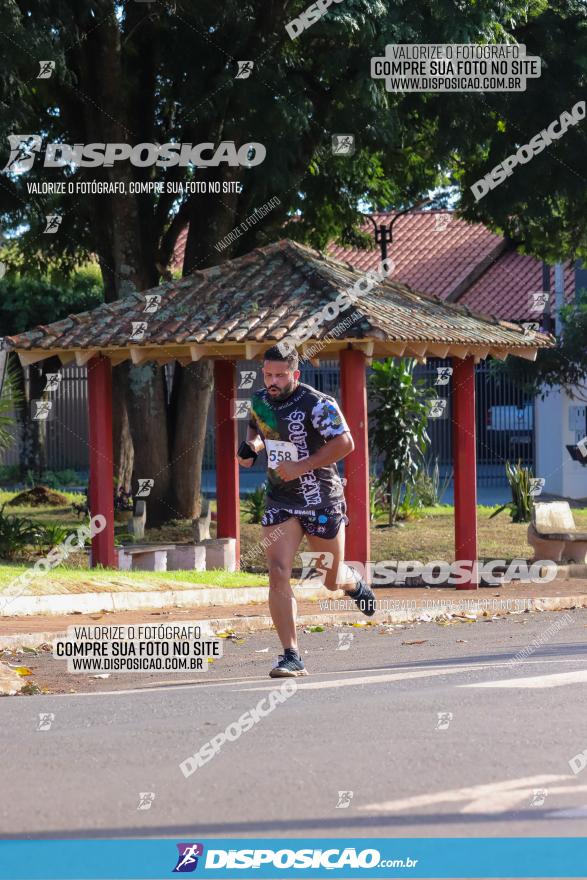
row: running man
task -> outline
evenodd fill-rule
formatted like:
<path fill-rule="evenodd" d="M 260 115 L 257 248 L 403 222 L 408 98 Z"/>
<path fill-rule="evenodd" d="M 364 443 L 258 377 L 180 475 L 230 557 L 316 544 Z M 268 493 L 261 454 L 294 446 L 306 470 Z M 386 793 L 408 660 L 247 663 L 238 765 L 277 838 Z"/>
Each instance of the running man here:
<path fill-rule="evenodd" d="M 354 443 L 343 415 L 334 399 L 299 381 L 298 354 L 294 351 L 284 354 L 275 346 L 265 351 L 263 366 L 264 388 L 253 393 L 246 440 L 240 446 L 237 455 L 240 466 L 250 467 L 264 447 L 268 463 L 266 505 L 262 523 L 270 581 L 269 600 L 270 613 L 284 651 L 270 673 L 271 677 L 299 676 L 308 674 L 298 649 L 296 625 L 297 605 L 290 583 L 293 562 L 304 533 L 312 551 L 326 555 L 325 586 L 331 590 L 343 589 L 367 616 L 375 613 L 375 597 L 368 585 L 344 561 L 344 526 L 348 524 L 343 488 L 336 463 L 354 450 Z M 272 542 L 272 532 L 280 525 L 280 537 Z"/>

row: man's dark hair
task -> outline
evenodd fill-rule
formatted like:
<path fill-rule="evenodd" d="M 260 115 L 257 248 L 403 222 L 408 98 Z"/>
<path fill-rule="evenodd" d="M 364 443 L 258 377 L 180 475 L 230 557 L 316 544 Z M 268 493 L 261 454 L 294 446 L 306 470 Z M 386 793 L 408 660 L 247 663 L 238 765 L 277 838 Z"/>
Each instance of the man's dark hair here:
<path fill-rule="evenodd" d="M 299 359 L 297 351 L 293 350 L 285 355 L 281 350 L 278 345 L 275 345 L 270 348 L 264 353 L 263 360 L 278 361 L 287 362 L 288 368 L 295 371 L 299 369 Z"/>

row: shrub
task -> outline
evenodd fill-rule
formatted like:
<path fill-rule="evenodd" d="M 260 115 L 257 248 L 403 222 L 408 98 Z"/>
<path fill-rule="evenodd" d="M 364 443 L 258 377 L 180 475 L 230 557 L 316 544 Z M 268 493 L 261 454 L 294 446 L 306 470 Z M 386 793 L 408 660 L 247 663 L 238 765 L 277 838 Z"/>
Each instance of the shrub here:
<path fill-rule="evenodd" d="M 369 382 L 369 395 L 374 404 L 370 417 L 371 423 L 371 442 L 376 455 L 382 459 L 382 471 L 381 480 L 385 482 L 389 504 L 389 523 L 393 524 L 397 517 L 402 497 L 407 498 L 405 511 L 412 496 L 407 494 L 407 485 L 413 485 L 430 441 L 427 431 L 427 425 L 431 399 L 436 395 L 435 389 L 427 388 L 423 380 L 415 380 L 413 375 L 416 361 L 412 359 L 400 359 L 396 362 L 389 358 L 381 362 L 374 361 Z"/>
<path fill-rule="evenodd" d="M 263 484 L 250 493 L 245 500 L 244 505 L 246 512 L 250 514 L 251 517 L 249 521 L 251 523 L 260 523 L 262 519 L 265 509 L 265 499 L 266 487 L 264 483 Z"/>
<path fill-rule="evenodd" d="M 489 518 L 493 518 L 505 509 L 509 510 L 512 522 L 517 523 L 527 523 L 531 521 L 534 502 L 531 490 L 532 473 L 530 469 L 522 466 L 520 462 L 514 466 L 508 460 L 505 466 L 506 474 L 512 493 L 512 501 L 505 504 L 498 508 Z"/>
<path fill-rule="evenodd" d="M 38 543 L 48 551 L 57 545 L 62 543 L 69 536 L 70 532 L 67 528 L 58 524 L 51 524 L 47 525 L 39 525 L 39 536 Z"/>
<path fill-rule="evenodd" d="M 12 514 L 4 514 L 4 504 L 0 510 L 0 558 L 13 559 L 18 552 L 23 550 L 26 546 L 39 544 L 41 534 L 41 527 L 30 519 Z"/>

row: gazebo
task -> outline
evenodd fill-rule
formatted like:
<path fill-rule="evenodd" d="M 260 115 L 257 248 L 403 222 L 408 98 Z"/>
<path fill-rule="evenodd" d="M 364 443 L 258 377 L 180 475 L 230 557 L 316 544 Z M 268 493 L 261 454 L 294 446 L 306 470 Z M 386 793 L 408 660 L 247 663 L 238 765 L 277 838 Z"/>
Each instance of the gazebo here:
<path fill-rule="evenodd" d="M 292 241 L 283 240 L 234 259 L 116 301 L 6 339 L 5 349 L 17 351 L 23 366 L 57 355 L 62 364 L 88 365 L 91 511 L 105 515 L 107 527 L 93 538 L 92 565 L 116 566 L 114 542 L 112 407 L 112 366 L 130 358 L 135 365 L 154 360 L 159 364 L 176 361 L 183 365 L 206 357 L 214 360 L 217 500 L 217 537 L 235 537 L 237 562 L 239 557 L 239 473 L 236 459 L 237 423 L 230 406 L 236 397 L 236 360 L 255 359 L 365 277 L 358 270 Z M 525 331 L 520 327 L 420 293 L 393 281 L 392 274 L 363 294 L 334 321 L 324 322 L 300 349 L 312 359 L 339 359 L 342 407 L 355 442 L 355 450 L 345 459 L 346 493 L 349 517 L 346 558 L 364 563 L 370 559 L 368 428 L 366 368 L 373 358 L 396 356 L 450 358 L 452 363 L 451 410 L 453 433 L 455 527 L 455 561 L 477 559 L 475 397 L 474 364 L 489 356 L 504 360 L 510 353 L 534 361 L 540 348 L 552 345 L 551 336 Z M 131 340 L 133 322 L 147 322 L 140 342 Z M 145 314 L 146 297 L 156 295 L 157 311 Z M 336 328 L 352 311 L 353 322 L 338 334 Z M 474 589 L 477 585 L 473 577 L 460 587 Z"/>

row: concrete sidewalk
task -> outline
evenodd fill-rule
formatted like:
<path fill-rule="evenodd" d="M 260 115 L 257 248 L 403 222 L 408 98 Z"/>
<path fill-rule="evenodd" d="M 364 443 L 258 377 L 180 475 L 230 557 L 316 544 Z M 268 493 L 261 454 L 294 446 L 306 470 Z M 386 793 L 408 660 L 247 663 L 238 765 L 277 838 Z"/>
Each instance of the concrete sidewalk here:
<path fill-rule="evenodd" d="M 298 599 L 298 622 L 300 626 L 363 623 L 400 623 L 439 618 L 451 614 L 469 614 L 479 616 L 501 615 L 531 611 L 555 611 L 587 606 L 587 579 L 577 579 L 558 580 L 542 585 L 520 583 L 470 590 L 457 590 L 453 588 L 384 588 L 375 590 L 380 609 L 372 618 L 364 617 L 348 598 L 332 598 L 324 591 L 325 598 Z M 209 634 L 231 629 L 242 633 L 272 628 L 267 599 L 259 602 L 257 588 L 242 588 L 244 603 L 248 589 L 255 591 L 254 604 L 232 603 L 179 608 L 174 606 L 158 610 L 104 611 L 88 614 L 81 613 L 0 617 L 0 649 L 22 646 L 34 647 L 65 634 L 67 627 L 75 625 L 117 625 L 143 622 L 198 621 L 205 625 L 201 629 Z"/>

